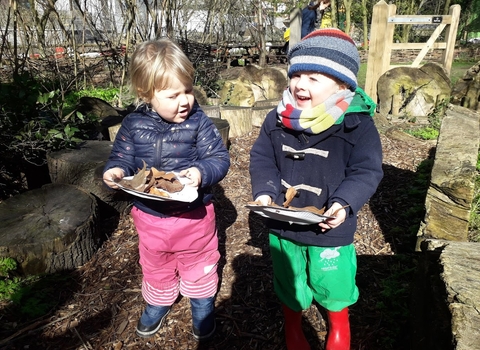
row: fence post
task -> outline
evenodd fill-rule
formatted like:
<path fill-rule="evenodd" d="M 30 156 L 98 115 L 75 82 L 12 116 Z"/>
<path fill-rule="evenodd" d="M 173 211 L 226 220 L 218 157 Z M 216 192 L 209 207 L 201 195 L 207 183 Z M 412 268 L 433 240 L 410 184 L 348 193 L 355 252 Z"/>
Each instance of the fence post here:
<path fill-rule="evenodd" d="M 301 10 L 297 8 L 295 8 L 290 14 L 290 31 L 289 48 L 290 48 L 295 44 L 299 42 L 301 38 Z"/>
<path fill-rule="evenodd" d="M 451 6 L 449 12 L 450 17 L 451 15 L 451 21 L 450 25 L 446 27 L 445 36 L 446 48 L 443 52 L 442 58 L 442 62 L 443 66 L 449 75 L 450 75 L 451 68 L 453 60 L 456 38 L 459 22 L 461 6 L 457 4 Z"/>
<path fill-rule="evenodd" d="M 372 23 L 370 33 L 370 40 L 368 54 L 365 88 L 365 92 L 377 103 L 377 89 L 376 84 L 381 75 L 389 69 L 390 65 L 391 51 L 391 47 L 393 39 L 394 24 L 388 22 L 389 16 L 395 14 L 397 6 L 388 4 L 382 0 L 373 6 Z"/>

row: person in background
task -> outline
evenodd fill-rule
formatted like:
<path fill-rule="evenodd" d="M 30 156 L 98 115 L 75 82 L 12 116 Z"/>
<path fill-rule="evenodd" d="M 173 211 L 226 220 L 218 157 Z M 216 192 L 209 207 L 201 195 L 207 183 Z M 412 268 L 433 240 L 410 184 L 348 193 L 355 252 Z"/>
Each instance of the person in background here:
<path fill-rule="evenodd" d="M 356 283 L 357 260 L 353 242 L 357 223 L 357 213 L 375 192 L 383 176 L 382 163 L 382 147 L 377 129 L 372 118 L 376 104 L 357 86 L 357 75 L 360 63 L 359 54 L 353 40 L 339 29 L 317 29 L 291 47 L 288 54 L 290 82 L 278 106 L 268 113 L 250 153 L 250 174 L 253 198 L 257 204 L 282 206 L 287 198 L 284 194 L 292 189 L 297 195 L 291 201 L 290 206 L 299 208 L 312 206 L 325 209 L 324 215 L 331 217 L 320 223 L 303 225 L 271 219 L 267 220 L 274 277 L 274 289 L 281 302 L 285 320 L 285 337 L 288 350 L 303 350 L 311 348 L 301 328 L 302 310 L 308 309 L 314 300 L 325 309 L 328 317 L 328 330 L 325 350 L 350 350 L 349 306 L 358 300 L 359 293 Z"/>
<path fill-rule="evenodd" d="M 330 4 L 331 6 L 330 0 L 324 0 L 317 9 L 316 28 L 317 29 L 331 27 L 331 11 L 326 11 L 330 9 Z M 327 20 L 328 17 L 328 22 Z"/>
<path fill-rule="evenodd" d="M 321 17 L 319 20 L 317 17 L 317 10 L 323 17 L 323 12 L 330 4 L 330 0 L 317 0 L 309 3 L 302 11 L 301 37 L 303 38 L 310 33 L 316 29 L 317 21 L 321 22 Z"/>
<path fill-rule="evenodd" d="M 285 29 L 283 37 L 285 42 L 283 47 L 282 47 L 281 51 L 283 54 L 287 54 L 289 48 L 290 32 L 290 27 L 289 27 Z"/>
<path fill-rule="evenodd" d="M 166 38 L 141 43 L 132 55 L 129 69 L 132 91 L 136 97 L 137 108 L 124 119 L 114 142 L 112 151 L 104 169 L 103 180 L 110 188 L 117 189 L 117 181 L 126 176 L 134 175 L 146 161 L 147 166 L 168 172 L 175 171 L 181 177 L 186 177 L 187 186 L 192 186 L 198 190 L 198 197 L 190 202 L 155 200 L 134 196 L 131 213 L 139 238 L 139 253 L 143 276 L 142 293 L 146 306 L 135 329 L 138 336 L 146 338 L 153 336 L 162 325 L 172 305 L 180 294 L 190 299 L 192 318 L 192 333 L 195 340 L 206 340 L 214 334 L 216 327 L 214 311 L 215 296 L 218 288 L 217 264 L 220 257 L 211 188 L 226 176 L 230 163 L 229 154 L 216 127 L 196 102 L 193 93 L 194 67 L 178 45 Z"/>

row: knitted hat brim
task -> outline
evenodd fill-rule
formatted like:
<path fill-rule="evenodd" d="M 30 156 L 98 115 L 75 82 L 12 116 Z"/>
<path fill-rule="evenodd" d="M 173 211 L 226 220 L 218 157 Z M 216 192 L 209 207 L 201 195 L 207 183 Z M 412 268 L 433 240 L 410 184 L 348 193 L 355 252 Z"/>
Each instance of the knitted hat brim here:
<path fill-rule="evenodd" d="M 337 79 L 342 82 L 348 85 L 349 89 L 353 91 L 357 88 L 357 82 L 356 75 L 350 70 L 345 68 L 345 66 L 337 62 L 322 57 L 314 56 L 299 56 L 291 59 L 290 63 L 291 63 L 288 73 L 289 78 L 291 78 L 293 74 L 300 72 L 313 72 L 326 74 Z"/>

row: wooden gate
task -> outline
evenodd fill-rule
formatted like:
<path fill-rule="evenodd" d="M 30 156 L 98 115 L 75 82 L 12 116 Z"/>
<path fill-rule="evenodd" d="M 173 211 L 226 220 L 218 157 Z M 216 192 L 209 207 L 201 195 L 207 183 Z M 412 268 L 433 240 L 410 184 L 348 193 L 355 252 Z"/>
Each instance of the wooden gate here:
<path fill-rule="evenodd" d="M 448 15 L 396 15 L 396 5 L 387 3 L 382 0 L 374 6 L 370 34 L 370 41 L 367 64 L 367 69 L 365 87 L 366 92 L 373 100 L 377 102 L 377 83 L 380 77 L 387 71 L 393 67 L 390 63 L 392 50 L 403 50 L 407 49 L 420 50 L 418 55 L 410 66 L 418 68 L 430 49 L 443 49 L 443 55 L 440 63 L 450 75 L 451 64 L 452 65 L 456 36 L 459 22 L 460 12 L 460 5 L 451 5 Z M 419 43 L 393 43 L 394 27 L 397 24 L 409 25 L 416 24 L 433 24 L 437 26 L 427 41 Z M 437 40 L 446 27 L 443 42 Z"/>

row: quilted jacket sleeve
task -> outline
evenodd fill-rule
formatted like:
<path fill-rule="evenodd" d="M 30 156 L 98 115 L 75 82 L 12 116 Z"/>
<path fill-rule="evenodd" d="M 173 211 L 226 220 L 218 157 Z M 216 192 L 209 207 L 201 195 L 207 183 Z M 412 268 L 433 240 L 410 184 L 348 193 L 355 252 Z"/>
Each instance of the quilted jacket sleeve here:
<path fill-rule="evenodd" d="M 205 115 L 200 122 L 197 140 L 197 147 L 198 159 L 193 162 L 192 166 L 196 167 L 200 170 L 202 177 L 202 187 L 206 187 L 211 186 L 221 181 L 227 174 L 230 164 L 230 160 L 228 150 L 224 144 L 220 134 L 212 121 Z"/>
<path fill-rule="evenodd" d="M 105 171 L 109 169 L 117 167 L 121 168 L 124 172 L 125 176 L 129 176 L 134 175 L 136 171 L 135 164 L 135 145 L 131 137 L 129 128 L 131 124 L 126 120 L 125 120 L 119 130 L 116 137 L 115 141 L 113 145 L 112 151 L 106 164 L 104 170 Z"/>

